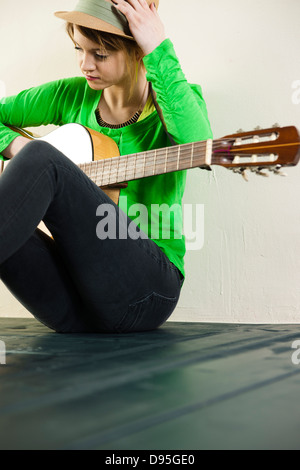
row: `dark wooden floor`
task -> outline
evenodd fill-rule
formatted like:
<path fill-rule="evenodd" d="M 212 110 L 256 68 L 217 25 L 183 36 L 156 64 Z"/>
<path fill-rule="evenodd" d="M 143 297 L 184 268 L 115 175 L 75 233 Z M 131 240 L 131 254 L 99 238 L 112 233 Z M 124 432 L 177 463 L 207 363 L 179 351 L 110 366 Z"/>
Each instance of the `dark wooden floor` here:
<path fill-rule="evenodd" d="M 300 325 L 251 325 L 168 323 L 156 332 L 123 336 L 113 335 L 57 335 L 32 319 L 0 319 L 0 339 L 6 343 L 6 365 L 0 365 L 0 449 L 93 449 L 118 450 L 272 449 L 300 449 L 300 365 L 294 365 L 291 360 L 293 341 L 300 339 Z"/>

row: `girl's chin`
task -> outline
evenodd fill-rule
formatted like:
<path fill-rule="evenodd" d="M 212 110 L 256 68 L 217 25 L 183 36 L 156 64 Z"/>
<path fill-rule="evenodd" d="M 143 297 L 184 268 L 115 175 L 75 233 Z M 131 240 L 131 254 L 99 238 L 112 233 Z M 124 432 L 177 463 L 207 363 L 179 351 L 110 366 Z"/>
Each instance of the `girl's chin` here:
<path fill-rule="evenodd" d="M 87 82 L 90 88 L 96 91 L 99 90 L 99 91 L 102 90 L 108 86 L 104 84 L 104 83 L 99 80 L 95 81 L 97 80 L 90 81 L 92 80 L 87 80 Z"/>

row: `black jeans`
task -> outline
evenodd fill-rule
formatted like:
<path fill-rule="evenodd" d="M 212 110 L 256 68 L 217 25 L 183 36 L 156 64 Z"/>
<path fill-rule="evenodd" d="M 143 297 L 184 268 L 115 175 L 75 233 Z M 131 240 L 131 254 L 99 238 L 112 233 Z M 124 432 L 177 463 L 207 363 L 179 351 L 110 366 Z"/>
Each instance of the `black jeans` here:
<path fill-rule="evenodd" d="M 48 327 L 62 333 L 124 333 L 156 329 L 166 321 L 174 310 L 178 301 L 182 284 L 182 275 L 154 242 L 144 237 L 136 238 L 119 236 L 119 226 L 123 232 L 132 222 L 75 164 L 49 144 L 41 141 L 30 143 L 14 157 L 0 178 L 0 278 L 11 292 L 27 310 Z M 112 203 L 116 213 L 116 238 L 99 239 L 95 231 L 100 219 L 96 215 L 98 206 Z M 53 236 L 53 240 L 36 228 L 42 219 Z"/>

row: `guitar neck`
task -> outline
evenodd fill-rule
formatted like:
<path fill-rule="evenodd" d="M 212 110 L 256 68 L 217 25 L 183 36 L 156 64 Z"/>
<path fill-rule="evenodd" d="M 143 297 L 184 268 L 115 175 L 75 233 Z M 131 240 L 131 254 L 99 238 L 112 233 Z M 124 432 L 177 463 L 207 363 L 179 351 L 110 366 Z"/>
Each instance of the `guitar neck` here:
<path fill-rule="evenodd" d="M 244 176 L 245 171 L 248 167 L 254 172 L 266 176 L 261 170 L 268 170 L 280 175 L 280 167 L 297 165 L 300 159 L 300 136 L 297 128 L 293 126 L 264 129 L 256 129 L 252 131 L 229 135 L 220 139 L 203 141 L 185 144 L 123 156 L 119 156 L 119 151 L 115 142 L 108 137 L 78 124 L 67 124 L 49 134 L 49 138 L 42 138 L 56 147 L 68 156 L 68 149 L 65 144 L 65 139 L 74 140 L 71 154 L 69 158 L 75 163 L 79 162 L 83 154 L 87 157 L 88 163 L 79 164 L 80 168 L 100 187 L 111 186 L 130 181 L 199 167 L 208 169 L 213 165 L 218 165 L 232 170 L 236 173 L 240 173 Z M 31 139 L 35 137 L 21 129 L 9 126 L 13 130 Z M 94 153 L 96 161 L 90 162 Z"/>
<path fill-rule="evenodd" d="M 213 140 L 180 145 L 166 148 L 117 157 L 81 164 L 78 166 L 99 186 L 105 186 L 148 177 L 205 166 L 209 166 L 211 163 Z"/>

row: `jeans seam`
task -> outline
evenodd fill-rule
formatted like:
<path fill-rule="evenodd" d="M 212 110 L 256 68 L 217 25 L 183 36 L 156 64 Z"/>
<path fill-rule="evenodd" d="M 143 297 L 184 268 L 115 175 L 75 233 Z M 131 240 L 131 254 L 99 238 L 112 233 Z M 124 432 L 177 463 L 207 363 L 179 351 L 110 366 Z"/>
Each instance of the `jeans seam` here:
<path fill-rule="evenodd" d="M 160 301 L 165 303 L 169 305 L 173 305 L 177 303 L 178 301 L 178 297 L 170 297 L 160 294 L 155 291 L 152 291 L 152 292 L 146 295 L 141 299 L 136 301 L 129 304 L 122 318 L 115 327 L 115 332 L 120 332 L 125 321 L 131 309 L 137 308 L 138 306 L 144 304 L 149 301 L 150 301 L 151 298 L 158 298 Z M 141 316 L 141 312 L 139 312 L 134 319 L 132 323 L 129 328 L 129 331 L 133 329 L 136 324 Z"/>

